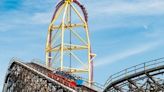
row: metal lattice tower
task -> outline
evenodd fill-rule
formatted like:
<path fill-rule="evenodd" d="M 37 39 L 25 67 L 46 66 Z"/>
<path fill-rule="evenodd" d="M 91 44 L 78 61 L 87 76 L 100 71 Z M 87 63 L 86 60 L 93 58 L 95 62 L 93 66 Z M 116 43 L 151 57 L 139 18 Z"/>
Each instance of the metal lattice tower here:
<path fill-rule="evenodd" d="M 46 64 L 48 67 L 52 67 L 57 68 L 63 71 L 69 71 L 70 73 L 87 74 L 88 76 L 88 81 L 90 84 L 93 80 L 93 60 L 95 56 L 95 54 L 91 53 L 91 48 L 89 35 L 88 26 L 88 22 L 87 24 L 88 18 L 87 13 L 84 6 L 80 4 L 81 3 L 76 0 L 62 0 L 57 4 L 56 9 L 51 22 L 49 26 L 47 39 L 46 48 Z"/>

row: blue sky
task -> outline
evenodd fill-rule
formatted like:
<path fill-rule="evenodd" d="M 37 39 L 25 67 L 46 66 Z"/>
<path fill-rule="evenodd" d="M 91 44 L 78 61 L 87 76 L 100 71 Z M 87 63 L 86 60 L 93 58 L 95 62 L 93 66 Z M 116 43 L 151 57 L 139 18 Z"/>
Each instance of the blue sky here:
<path fill-rule="evenodd" d="M 99 1 L 95 0 L 80 0 L 86 7 L 88 11 L 89 15 L 89 27 L 91 35 L 91 39 L 92 47 L 93 51 L 97 54 L 95 61 L 95 81 L 103 84 L 111 74 L 113 74 L 121 70 L 134 65 L 153 59 L 159 58 L 164 56 L 164 39 L 164 7 L 164 0 L 103 0 Z M 47 32 L 48 26 L 50 21 L 53 14 L 54 8 L 58 0 L 48 0 L 44 1 L 40 0 L 1 0 L 0 5 L 0 71 L 0 91 L 2 88 L 4 79 L 7 68 L 11 58 L 14 57 L 18 57 L 26 61 L 29 61 L 34 58 L 38 58 L 44 61 L 44 51 Z"/>

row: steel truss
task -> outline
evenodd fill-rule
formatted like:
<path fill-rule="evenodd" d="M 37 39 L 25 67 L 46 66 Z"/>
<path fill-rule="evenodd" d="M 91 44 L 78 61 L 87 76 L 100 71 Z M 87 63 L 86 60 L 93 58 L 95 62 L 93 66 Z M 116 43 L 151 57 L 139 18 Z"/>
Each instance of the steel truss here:
<path fill-rule="evenodd" d="M 89 83 L 89 85 L 90 87 L 92 82 L 93 84 L 93 60 L 96 55 L 91 52 L 91 47 L 89 34 L 88 25 L 88 15 L 86 10 L 84 6 L 77 0 L 61 0 L 56 6 L 56 8 L 53 17 L 49 26 L 48 31 L 46 47 L 46 65 L 49 67 L 54 67 L 63 71 L 67 71 L 74 74 L 78 74 L 87 75 L 88 77 L 86 78 Z"/>
<path fill-rule="evenodd" d="M 163 76 L 164 70 L 164 58 L 159 58 L 161 59 L 158 59 L 148 62 L 126 69 L 111 76 L 110 77 L 107 81 L 106 83 L 106 87 L 104 91 L 105 92 L 164 92 L 164 74 Z"/>

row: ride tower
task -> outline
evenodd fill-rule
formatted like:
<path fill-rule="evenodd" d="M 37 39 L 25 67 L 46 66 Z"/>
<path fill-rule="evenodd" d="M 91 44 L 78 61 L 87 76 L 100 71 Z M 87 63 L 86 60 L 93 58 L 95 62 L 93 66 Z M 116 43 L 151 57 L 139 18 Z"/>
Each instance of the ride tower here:
<path fill-rule="evenodd" d="M 56 9 L 55 11 L 48 29 L 48 32 L 46 46 L 46 66 L 49 67 L 53 67 L 61 70 L 62 71 L 66 71 L 70 73 L 77 74 L 83 74 L 88 76 L 87 80 L 89 83 L 90 86 L 93 81 L 93 60 L 96 55 L 92 53 L 91 52 L 91 47 L 89 35 L 88 26 L 88 17 L 87 12 L 84 6 L 77 0 L 62 0 L 56 5 Z"/>

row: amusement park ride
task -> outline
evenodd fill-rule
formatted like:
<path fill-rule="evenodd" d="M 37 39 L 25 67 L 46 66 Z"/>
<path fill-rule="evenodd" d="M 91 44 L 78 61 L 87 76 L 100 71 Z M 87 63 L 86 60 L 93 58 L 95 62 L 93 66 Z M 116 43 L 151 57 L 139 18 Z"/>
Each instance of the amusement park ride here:
<path fill-rule="evenodd" d="M 15 58 L 11 60 L 12 62 L 9 67 L 6 75 L 2 92 L 164 92 L 164 85 L 163 87 L 164 82 L 163 78 L 164 70 L 164 58 L 160 58 L 152 61 L 137 65 L 133 67 L 128 68 L 109 77 L 109 78 L 104 85 L 100 85 L 93 81 L 93 61 L 96 55 L 92 53 L 89 35 L 88 20 L 88 15 L 86 10 L 84 6 L 77 0 L 61 0 L 56 6 L 56 8 L 50 24 L 48 28 L 48 32 L 46 46 L 45 50 L 46 54 L 46 63 L 44 64 L 38 63 L 37 60 L 33 60 L 30 62 L 24 64 L 22 60 Z"/>
<path fill-rule="evenodd" d="M 84 6 L 77 0 L 60 0 L 57 4 L 50 24 L 48 28 L 48 32 L 45 51 L 46 56 L 46 62 L 44 65 L 40 65 L 40 64 L 33 61 L 30 63 L 25 64 L 25 65 L 19 62 L 16 62 L 20 60 L 14 60 L 13 64 L 20 65 L 25 67 L 29 67 L 28 69 L 32 68 L 33 69 L 29 71 L 34 71 L 36 70 L 40 72 L 52 80 L 61 85 L 57 87 L 57 90 L 60 90 L 62 85 L 62 90 L 79 90 L 87 92 L 95 92 L 95 88 L 90 88 L 95 84 L 93 80 L 93 59 L 94 59 L 96 55 L 92 53 L 89 35 L 88 24 L 88 15 L 86 10 Z M 7 89 L 4 83 L 4 90 L 9 90 L 7 91 L 13 90 L 13 86 Z M 52 90 L 49 92 L 54 92 L 52 88 L 53 87 L 44 89 L 45 90 Z M 13 67 L 17 69 L 13 71 L 16 72 L 17 70 L 20 66 L 17 67 Z M 33 83 L 32 82 L 29 84 L 33 85 L 37 82 Z M 20 87 L 17 87 L 18 90 L 18 88 L 24 90 Z M 50 86 L 56 86 L 57 84 L 53 85 Z M 25 75 L 21 75 L 19 76 L 23 76 Z M 47 86 L 49 86 L 48 83 Z M 7 83 L 7 78 L 6 81 Z M 16 79 L 19 80 L 21 79 Z"/>
<path fill-rule="evenodd" d="M 46 50 L 46 66 L 49 67 L 53 67 L 53 63 L 56 69 L 57 68 L 61 70 L 59 71 L 65 71 L 70 73 L 71 75 L 72 73 L 75 74 L 75 73 L 82 74 L 87 74 L 88 76 L 88 81 L 90 85 L 93 81 L 93 60 L 96 55 L 91 52 L 91 47 L 89 35 L 88 24 L 88 17 L 87 12 L 84 6 L 77 0 L 62 0 L 57 4 L 55 12 L 52 18 L 51 22 L 49 26 L 47 39 Z"/>

